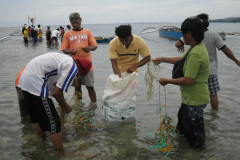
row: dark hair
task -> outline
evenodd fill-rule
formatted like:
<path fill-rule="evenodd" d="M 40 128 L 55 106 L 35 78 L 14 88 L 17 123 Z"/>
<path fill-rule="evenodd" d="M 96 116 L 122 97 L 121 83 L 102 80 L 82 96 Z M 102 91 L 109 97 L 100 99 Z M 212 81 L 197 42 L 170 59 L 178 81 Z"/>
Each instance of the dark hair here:
<path fill-rule="evenodd" d="M 116 26 L 115 33 L 119 38 L 123 38 L 123 39 L 127 38 L 131 35 L 132 29 L 131 25 L 121 25 L 117 27 Z"/>
<path fill-rule="evenodd" d="M 40 24 L 38 24 L 39 29 L 40 28 Z"/>
<path fill-rule="evenodd" d="M 196 18 L 188 18 L 182 23 L 181 28 L 182 34 L 184 34 L 190 32 L 191 32 L 193 38 L 199 43 L 203 40 L 204 36 L 204 31 L 203 24 L 200 19 Z"/>
<path fill-rule="evenodd" d="M 203 25 L 204 29 L 207 29 L 209 25 L 209 16 L 207 14 L 203 13 L 196 16 L 196 18 L 198 18 L 202 20 L 203 21 Z"/>

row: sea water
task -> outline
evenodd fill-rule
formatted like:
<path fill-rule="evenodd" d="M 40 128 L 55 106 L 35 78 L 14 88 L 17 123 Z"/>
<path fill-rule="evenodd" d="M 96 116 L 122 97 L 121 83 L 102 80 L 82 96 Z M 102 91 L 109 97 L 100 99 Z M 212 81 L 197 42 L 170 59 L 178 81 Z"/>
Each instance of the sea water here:
<path fill-rule="evenodd" d="M 173 125 L 177 124 L 177 115 L 181 102 L 179 86 L 171 85 L 166 86 L 166 111 L 165 108 L 165 98 L 164 89 L 161 85 L 159 93 L 159 83 L 154 82 L 154 92 L 151 99 L 147 101 L 147 91 L 144 77 L 147 70 L 146 65 L 139 69 L 139 81 L 135 119 L 131 121 L 122 121 L 111 124 L 103 121 L 102 108 L 102 97 L 107 79 L 113 72 L 110 60 L 108 56 L 108 44 L 98 44 L 98 49 L 92 52 L 95 81 L 95 88 L 97 96 L 97 105 L 94 111 L 91 115 L 97 125 L 89 128 L 73 125 L 65 126 L 62 131 L 64 147 L 67 154 L 65 157 L 59 156 L 53 148 L 49 135 L 46 141 L 42 141 L 36 133 L 34 125 L 30 123 L 28 118 L 21 118 L 19 110 L 19 106 L 14 81 L 19 71 L 33 58 L 39 55 L 49 52 L 60 52 L 61 41 L 58 46 L 47 46 L 45 36 L 43 41 L 34 46 L 30 40 L 28 45 L 25 45 L 22 36 L 14 35 L 0 41 L 0 151 L 0 159 L 162 159 L 166 156 L 166 159 L 239 159 L 240 143 L 240 108 L 239 89 L 240 83 L 240 68 L 220 51 L 218 51 L 219 67 L 219 80 L 221 88 L 218 94 L 219 98 L 219 111 L 213 111 L 209 103 L 204 111 L 206 138 L 206 149 L 202 151 L 193 150 L 188 144 L 184 137 L 179 136 L 176 140 L 170 143 L 175 149 L 167 155 L 166 154 L 150 147 L 145 138 L 149 138 L 151 142 L 156 144 L 157 141 L 154 136 L 160 125 L 160 115 L 156 111 L 159 107 L 159 94 L 162 111 L 162 118 L 165 113 L 173 119 Z M 132 24 L 133 33 L 143 38 L 148 45 L 152 53 L 151 58 L 162 56 L 169 57 L 180 55 L 174 45 L 176 41 L 159 37 L 157 32 L 145 34 L 140 34 L 140 31 L 148 27 L 160 27 L 164 25 L 173 25 L 180 27 L 181 23 L 144 23 L 140 24 Z M 91 30 L 94 36 L 103 36 L 108 37 L 114 35 L 115 28 L 121 24 L 83 24 L 83 27 Z M 240 32 L 240 23 L 210 23 L 210 29 L 220 32 Z M 230 48 L 238 59 L 240 59 L 240 36 L 236 35 L 227 35 L 225 41 L 226 45 Z M 88 111 L 92 108 L 93 104 L 91 104 L 85 87 L 83 87 L 83 99 L 78 103 L 83 110 Z M 171 77 L 172 64 L 161 64 L 160 77 Z M 0 38 L 21 29 L 21 27 L 0 28 Z M 68 102 L 73 95 L 74 90 L 71 86 L 66 96 Z M 58 28 L 60 26 L 51 26 L 51 30 Z M 73 111 L 69 116 L 75 115 Z M 46 30 L 46 26 L 43 26 L 43 30 Z M 66 29 L 66 25 L 61 25 Z"/>

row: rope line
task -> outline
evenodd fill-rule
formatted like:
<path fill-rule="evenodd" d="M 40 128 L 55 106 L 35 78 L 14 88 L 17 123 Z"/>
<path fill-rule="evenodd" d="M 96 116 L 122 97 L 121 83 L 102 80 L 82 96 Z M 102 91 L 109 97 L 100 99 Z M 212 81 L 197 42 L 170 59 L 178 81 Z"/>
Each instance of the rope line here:
<path fill-rule="evenodd" d="M 164 87 L 164 97 L 165 102 L 164 106 L 165 112 L 163 119 L 162 118 L 161 96 L 160 93 L 161 89 L 159 83 L 159 105 L 157 109 L 156 110 L 157 114 L 159 114 L 160 122 L 159 128 L 157 130 L 154 135 L 157 140 L 156 144 L 150 140 L 150 135 L 146 136 L 143 132 L 141 127 L 127 126 L 120 126 L 119 124 L 115 124 L 111 126 L 107 123 L 105 124 L 104 125 L 103 120 L 99 121 L 96 120 L 96 117 L 94 117 L 94 111 L 93 109 L 89 111 L 83 111 L 79 106 L 79 98 L 83 95 L 79 92 L 75 91 L 75 92 L 69 103 L 72 106 L 73 110 L 71 113 L 71 116 L 64 113 L 60 106 L 58 108 L 62 125 L 62 127 L 67 127 L 72 126 L 77 127 L 81 127 L 84 129 L 86 129 L 94 127 L 109 128 L 120 127 L 132 128 L 137 130 L 144 138 L 149 145 L 147 145 L 151 148 L 156 149 L 162 152 L 166 152 L 165 158 L 169 153 L 173 153 L 174 147 L 170 144 L 170 140 L 172 143 L 172 140 L 176 140 L 178 133 L 177 129 L 170 124 L 174 121 L 167 115 L 167 110 L 166 87 Z M 151 98 L 153 91 L 152 83 L 154 79 L 159 79 L 159 76 L 160 66 L 155 65 L 151 60 L 148 64 L 148 68 L 147 72 L 145 76 L 145 80 L 147 79 L 146 83 L 149 88 L 150 88 L 148 92 L 148 93 L 152 94 L 147 96 Z M 77 87 L 77 83 L 76 81 L 76 85 Z"/>

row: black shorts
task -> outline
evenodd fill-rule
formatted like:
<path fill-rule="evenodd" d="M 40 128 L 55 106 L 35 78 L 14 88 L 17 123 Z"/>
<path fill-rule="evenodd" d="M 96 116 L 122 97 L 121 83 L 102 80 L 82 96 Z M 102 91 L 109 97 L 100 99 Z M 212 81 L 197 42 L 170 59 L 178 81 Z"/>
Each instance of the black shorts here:
<path fill-rule="evenodd" d="M 52 99 L 38 96 L 36 96 L 26 91 L 23 91 L 24 99 L 25 97 L 26 104 L 29 110 L 29 113 L 31 122 L 36 123 L 38 123 L 43 132 L 48 131 L 52 134 L 53 134 L 61 132 L 61 123 L 60 119 L 53 102 Z"/>
<path fill-rule="evenodd" d="M 57 37 L 52 37 L 52 41 L 53 41 L 57 42 L 57 40 L 58 42 Z"/>
<path fill-rule="evenodd" d="M 205 148 L 205 139 L 204 120 L 204 116 L 203 109 L 207 106 L 205 105 L 195 106 L 187 105 L 182 103 L 177 116 L 178 116 L 178 121 L 177 128 L 179 131 L 181 135 L 182 133 L 189 142 L 192 147 L 201 149 Z"/>

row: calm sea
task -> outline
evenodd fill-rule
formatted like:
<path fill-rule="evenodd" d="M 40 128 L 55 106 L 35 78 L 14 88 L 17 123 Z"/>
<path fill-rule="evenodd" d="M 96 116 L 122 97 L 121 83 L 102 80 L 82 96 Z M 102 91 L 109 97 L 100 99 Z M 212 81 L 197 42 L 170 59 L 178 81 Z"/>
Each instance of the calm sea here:
<path fill-rule="evenodd" d="M 24 45 L 22 36 L 17 35 L 5 37 L 22 27 L 14 27 L 10 28 L 0 28 L 0 38 L 7 37 L 0 41 L 0 131 L 0 159 L 109 159 L 163 159 L 165 155 L 166 159 L 199 160 L 212 159 L 210 160 L 223 159 L 240 159 L 239 153 L 240 149 L 240 101 L 239 97 L 240 85 L 240 71 L 236 64 L 227 58 L 222 52 L 218 52 L 219 66 L 219 78 L 221 89 L 219 93 L 219 111 L 212 111 L 211 106 L 208 104 L 205 110 L 206 149 L 202 151 L 197 151 L 190 148 L 183 137 L 178 137 L 175 141 L 171 142 L 174 148 L 173 152 L 166 154 L 150 147 L 144 138 L 148 136 L 151 142 L 158 143 L 154 136 L 160 125 L 160 118 L 156 111 L 159 106 L 159 98 L 158 83 L 154 81 L 154 93 L 151 99 L 147 101 L 146 96 L 147 91 L 144 78 L 147 69 L 145 65 L 139 69 L 139 82 L 137 98 L 136 117 L 134 122 L 122 121 L 124 122 L 116 122 L 117 127 L 105 127 L 100 123 L 103 118 L 102 111 L 102 103 L 101 99 L 108 76 L 113 73 L 110 61 L 108 57 L 108 44 L 99 44 L 97 50 L 92 52 L 95 71 L 95 87 L 97 95 L 97 106 L 92 117 L 101 125 L 92 127 L 88 129 L 82 127 L 72 126 L 65 127 L 62 132 L 64 143 L 64 147 L 68 153 L 66 157 L 60 157 L 53 148 L 49 137 L 45 143 L 38 137 L 33 124 L 31 124 L 27 118 L 21 118 L 17 96 L 14 84 L 15 78 L 22 67 L 26 65 L 28 61 L 37 56 L 52 51 L 60 52 L 60 46 L 47 47 L 45 39 L 36 45 Z M 175 47 L 174 48 L 175 41 L 159 37 L 157 32 L 145 34 L 140 34 L 140 31 L 147 27 L 159 27 L 165 25 L 174 25 L 180 27 L 180 23 L 146 23 L 142 24 L 132 24 L 133 29 L 133 33 L 141 37 L 145 40 L 152 52 L 152 58 L 160 56 L 180 56 Z M 173 125 L 177 124 L 177 114 L 181 101 L 179 87 L 172 85 L 166 85 L 166 95 L 167 113 L 173 120 Z M 84 25 L 83 23 L 83 27 L 90 29 L 95 36 L 104 36 L 106 37 L 114 35 L 114 29 L 120 24 L 108 24 Z M 210 29 L 220 32 L 240 32 L 240 23 L 210 23 Z M 226 45 L 230 48 L 238 59 L 240 59 L 240 35 L 227 35 L 225 41 Z M 172 65 L 164 64 L 161 67 L 160 77 L 171 77 Z M 79 105 L 86 110 L 91 106 L 85 87 L 83 87 L 83 99 Z M 161 86 L 161 104 L 164 109 L 164 90 Z M 70 88 L 66 96 L 69 101 L 73 94 L 73 88 Z M 51 26 L 52 30 L 60 26 Z M 43 26 L 44 31 L 47 26 Z M 65 29 L 67 25 L 63 25 Z"/>

